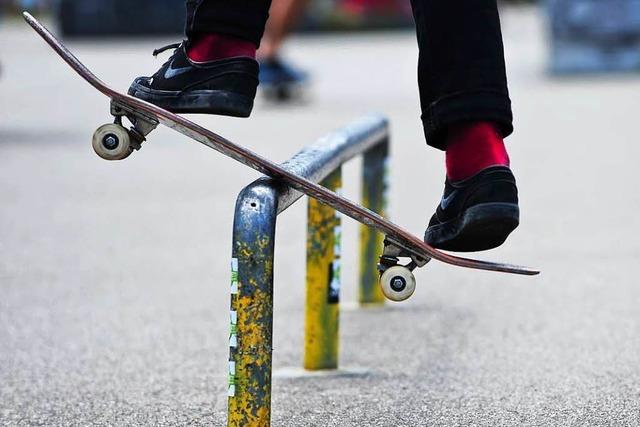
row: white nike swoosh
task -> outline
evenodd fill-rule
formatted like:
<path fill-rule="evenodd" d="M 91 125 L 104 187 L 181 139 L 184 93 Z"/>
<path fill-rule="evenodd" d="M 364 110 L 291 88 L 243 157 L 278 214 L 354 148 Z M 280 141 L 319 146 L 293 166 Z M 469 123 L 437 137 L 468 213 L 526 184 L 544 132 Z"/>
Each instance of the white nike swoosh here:
<path fill-rule="evenodd" d="M 458 190 L 453 190 L 447 197 L 443 197 L 440 204 L 442 210 L 446 210 L 451 203 L 455 195 L 457 194 Z"/>
<path fill-rule="evenodd" d="M 173 68 L 173 60 L 169 67 L 166 71 L 164 75 L 165 80 L 166 79 L 170 79 L 186 72 L 190 70 L 191 68 L 192 67 Z"/>

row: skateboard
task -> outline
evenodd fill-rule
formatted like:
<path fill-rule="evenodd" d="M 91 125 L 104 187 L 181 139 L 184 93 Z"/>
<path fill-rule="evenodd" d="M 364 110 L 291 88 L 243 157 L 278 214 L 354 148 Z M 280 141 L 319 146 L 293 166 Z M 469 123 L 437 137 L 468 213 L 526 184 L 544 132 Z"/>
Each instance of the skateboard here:
<path fill-rule="evenodd" d="M 140 148 L 148 135 L 160 124 L 170 128 L 272 178 L 284 181 L 293 188 L 328 205 L 347 216 L 384 234 L 384 246 L 379 265 L 381 287 L 385 296 L 393 301 L 401 301 L 410 297 L 415 290 L 416 282 L 413 272 L 415 268 L 424 266 L 433 259 L 453 266 L 523 275 L 537 275 L 540 271 L 526 267 L 459 257 L 435 249 L 414 235 L 379 215 L 311 181 L 292 173 L 285 168 L 182 117 L 139 99 L 120 93 L 106 85 L 85 66 L 44 26 L 25 11 L 24 17 L 27 22 L 53 49 L 67 64 L 92 86 L 111 100 L 111 113 L 115 122 L 100 126 L 93 135 L 93 148 L 100 157 L 109 160 L 123 160 Z M 129 130 L 123 125 L 125 117 L 130 123 Z M 401 265 L 401 258 L 409 262 Z"/>

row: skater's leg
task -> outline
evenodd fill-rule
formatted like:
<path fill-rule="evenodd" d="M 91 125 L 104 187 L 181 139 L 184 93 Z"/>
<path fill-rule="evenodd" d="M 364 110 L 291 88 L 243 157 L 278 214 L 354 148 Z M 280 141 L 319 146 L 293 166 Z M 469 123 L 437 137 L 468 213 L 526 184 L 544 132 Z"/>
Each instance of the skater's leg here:
<path fill-rule="evenodd" d="M 308 0 L 273 0 L 269 14 L 270 16 L 266 26 L 266 30 L 264 35 L 259 53 L 260 59 L 270 59 L 278 56 L 283 42 L 289 34 L 299 19 L 307 4 Z"/>
<path fill-rule="evenodd" d="M 260 65 L 260 82 L 266 90 L 276 95 L 275 99 L 281 100 L 288 99 L 289 93 L 295 85 L 299 85 L 307 79 L 307 74 L 290 63 L 281 54 L 281 47 L 297 23 L 309 0 L 273 0 L 269 14 L 269 18 L 258 54 Z"/>
<path fill-rule="evenodd" d="M 214 33 L 223 34 L 251 41 L 254 45 L 259 46 L 268 16 L 271 0 L 186 0 L 187 13 L 186 34 L 190 39 L 197 34 L 205 34 Z"/>
<path fill-rule="evenodd" d="M 172 56 L 153 76 L 137 78 L 128 90 L 130 94 L 177 113 L 205 113 L 247 117 L 251 112 L 258 82 L 259 68 L 254 56 L 263 34 L 271 0 L 187 0 L 186 5 L 187 10 L 186 41 L 179 45 L 171 46 L 176 48 Z"/>
<path fill-rule="evenodd" d="M 511 107 L 507 86 L 502 39 L 496 0 L 412 0 L 420 53 L 418 71 L 422 116 L 426 139 L 429 145 L 446 151 L 447 178 L 443 198 L 431 220 L 424 239 L 436 247 L 458 251 L 472 251 L 489 249 L 501 245 L 519 222 L 517 190 L 503 139 L 513 131 Z"/>
<path fill-rule="evenodd" d="M 489 121 L 495 123 L 504 138 L 512 132 L 512 116 L 506 78 L 502 38 L 496 0 L 412 0 L 419 50 L 418 75 L 423 122 L 428 144 L 445 150 L 447 133 L 451 125 L 473 121 Z"/>

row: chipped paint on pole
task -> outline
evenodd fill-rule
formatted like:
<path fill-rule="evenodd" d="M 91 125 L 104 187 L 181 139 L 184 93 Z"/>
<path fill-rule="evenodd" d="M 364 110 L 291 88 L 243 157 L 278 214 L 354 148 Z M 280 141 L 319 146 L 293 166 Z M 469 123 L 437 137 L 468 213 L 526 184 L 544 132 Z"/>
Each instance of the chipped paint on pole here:
<path fill-rule="evenodd" d="M 362 172 L 362 205 L 386 217 L 388 182 L 388 138 L 364 154 Z M 382 253 L 384 237 L 382 233 L 378 232 L 372 228 L 361 224 L 360 229 L 360 283 L 358 295 L 358 301 L 362 304 L 382 304 L 386 301 L 379 285 L 379 274 L 377 268 L 378 257 Z"/>
<path fill-rule="evenodd" d="M 310 370 L 337 369 L 338 365 L 339 343 L 339 303 L 341 276 L 340 258 L 341 254 L 341 240 L 342 232 L 340 214 L 333 209 L 310 197 L 308 203 L 307 238 L 307 262 L 306 283 L 307 287 L 306 304 L 304 368 Z M 323 181 L 322 185 L 334 191 L 339 191 L 341 187 L 341 169 L 338 169 Z"/>
<path fill-rule="evenodd" d="M 276 217 L 303 196 L 302 194 L 274 178 L 262 177 L 243 189 L 237 199 L 234 222 L 230 288 L 231 298 L 229 341 L 230 355 L 228 365 L 228 426 L 269 426 L 271 409 L 272 334 L 273 314 L 273 267 Z M 316 143 L 306 147 L 282 165 L 288 170 L 315 182 L 322 182 L 347 161 L 378 146 L 387 140 L 389 131 L 387 118 L 374 113 L 322 138 Z M 336 298 L 339 286 L 340 266 L 338 258 L 341 228 L 333 227 L 333 262 L 331 266 L 332 282 L 324 282 L 327 297 Z M 336 329 L 335 353 L 337 361 L 337 333 Z M 337 303 L 333 316 L 337 317 Z M 335 215 L 332 220 L 335 226 L 336 220 Z M 329 274 L 328 266 L 324 273 Z"/>
<path fill-rule="evenodd" d="M 238 199 L 234 229 L 232 256 L 230 326 L 229 346 L 230 350 L 228 392 L 229 400 L 228 426 L 270 426 L 271 398 L 272 335 L 273 311 L 273 263 L 276 208 L 277 201 L 272 193 L 258 186 L 246 189 Z"/>

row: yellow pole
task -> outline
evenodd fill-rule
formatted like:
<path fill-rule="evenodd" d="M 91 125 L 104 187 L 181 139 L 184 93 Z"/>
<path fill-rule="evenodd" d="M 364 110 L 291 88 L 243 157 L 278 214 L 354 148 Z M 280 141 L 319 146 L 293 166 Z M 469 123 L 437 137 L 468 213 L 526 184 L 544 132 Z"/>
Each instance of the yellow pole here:
<path fill-rule="evenodd" d="M 360 281 L 358 301 L 362 304 L 384 304 L 385 298 L 379 285 L 379 274 L 377 268 L 378 259 L 383 249 L 384 236 L 370 227 L 360 224 Z M 381 215 L 386 216 L 388 167 L 388 141 L 385 141 L 364 154 L 363 160 L 362 183 L 362 205 Z"/>
<path fill-rule="evenodd" d="M 306 281 L 307 285 L 306 306 L 304 368 L 309 370 L 336 369 L 338 365 L 339 341 L 339 314 L 341 234 L 341 219 L 337 211 L 309 197 L 308 208 L 307 255 L 307 266 Z M 331 190 L 338 191 L 341 187 L 341 169 L 338 169 L 326 178 L 322 184 Z"/>

